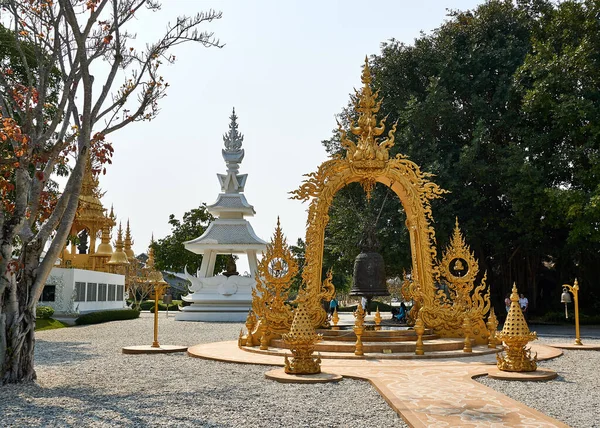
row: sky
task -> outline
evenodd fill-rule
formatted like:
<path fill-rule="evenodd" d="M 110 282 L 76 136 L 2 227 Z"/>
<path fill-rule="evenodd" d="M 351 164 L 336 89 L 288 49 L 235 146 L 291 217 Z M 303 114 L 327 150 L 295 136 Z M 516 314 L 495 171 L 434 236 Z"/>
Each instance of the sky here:
<path fill-rule="evenodd" d="M 105 208 L 113 205 L 119 222 L 130 220 L 136 255 L 145 252 L 153 233 L 156 240 L 172 232 L 168 220 L 170 213 L 178 217 L 203 203 L 212 204 L 221 190 L 216 175 L 226 170 L 221 151 L 232 108 L 235 107 L 240 131 L 244 136 L 245 157 L 239 171 L 248 174 L 245 195 L 257 214 L 249 219 L 258 236 L 269 242 L 279 215 L 282 228 L 290 245 L 305 236 L 308 204 L 289 199 L 289 192 L 299 187 L 305 174 L 315 171 L 328 157 L 320 141 L 330 137 L 336 125 L 336 116 L 347 103 L 354 88 L 361 88 L 360 75 L 364 57 L 379 53 L 381 43 L 393 38 L 411 45 L 421 32 L 430 33 L 447 19 L 448 9 L 473 9 L 482 0 L 362 1 L 266 1 L 225 0 L 221 1 L 165 0 L 160 12 L 141 12 L 129 30 L 137 35 L 136 44 L 150 42 L 161 36 L 167 23 L 182 15 L 192 15 L 212 8 L 223 12 L 222 19 L 202 26 L 200 30 L 212 32 L 225 46 L 219 50 L 189 43 L 176 47 L 172 52 L 177 59 L 174 65 L 163 65 L 163 75 L 170 85 L 168 96 L 160 102 L 160 115 L 152 121 L 132 124 L 109 136 L 115 149 L 113 160 L 100 180 Z"/>

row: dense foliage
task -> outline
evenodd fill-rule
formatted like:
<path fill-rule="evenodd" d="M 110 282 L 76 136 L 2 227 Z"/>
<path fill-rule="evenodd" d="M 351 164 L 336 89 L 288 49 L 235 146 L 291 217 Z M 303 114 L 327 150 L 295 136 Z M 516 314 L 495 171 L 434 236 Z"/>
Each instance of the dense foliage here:
<path fill-rule="evenodd" d="M 411 46 L 392 39 L 382 45 L 381 53 L 370 58 L 376 86 L 384 100 L 380 116 L 389 115 L 388 124 L 398 121 L 397 139 L 391 154 L 404 153 L 424 170 L 435 174 L 433 181 L 451 192 L 433 205 L 439 256 L 451 233 L 456 216 L 483 270 L 487 270 L 495 300 L 498 305 L 514 282 L 528 294 L 532 307 L 544 310 L 560 303 L 561 284 L 579 279 L 587 306 L 599 301 L 597 283 L 600 276 L 600 72 L 600 4 L 596 1 L 567 1 L 557 4 L 543 0 L 516 1 L 490 1 L 470 12 L 451 12 L 448 21 L 430 34 L 422 34 Z M 395 196 L 382 207 L 388 189 L 378 185 L 369 208 L 359 186 L 349 186 L 336 196 L 325 238 L 325 266 L 350 275 L 360 231 L 356 225 L 380 216 L 377 226 L 389 277 L 410 269 L 410 249 L 401 205 Z M 323 144 L 332 155 L 341 151 L 337 132 Z M 349 126 L 344 117 L 350 109 L 341 114 L 342 126 Z"/>
<path fill-rule="evenodd" d="M 201 206 L 185 213 L 181 221 L 175 218 L 172 213 L 169 217 L 169 223 L 172 229 L 171 234 L 153 244 L 155 259 L 155 265 L 158 269 L 178 273 L 183 272 L 186 266 L 189 273 L 193 274 L 200 268 L 202 261 L 202 255 L 199 255 L 185 249 L 184 242 L 192 240 L 202 235 L 205 231 L 209 224 L 214 218 L 207 210 L 206 205 L 202 204 Z M 226 258 L 218 255 L 215 267 L 215 274 L 224 271 L 226 267 Z"/>
<path fill-rule="evenodd" d="M 50 319 L 54 313 L 55 312 L 53 308 L 48 306 L 37 306 L 36 311 L 36 318 L 41 319 Z"/>
<path fill-rule="evenodd" d="M 139 318 L 140 312 L 136 310 L 128 309 L 121 309 L 117 310 L 110 310 L 93 312 L 82 315 L 78 317 L 74 322 L 78 325 L 84 325 L 97 324 L 105 322 L 121 320 L 129 320 Z"/>

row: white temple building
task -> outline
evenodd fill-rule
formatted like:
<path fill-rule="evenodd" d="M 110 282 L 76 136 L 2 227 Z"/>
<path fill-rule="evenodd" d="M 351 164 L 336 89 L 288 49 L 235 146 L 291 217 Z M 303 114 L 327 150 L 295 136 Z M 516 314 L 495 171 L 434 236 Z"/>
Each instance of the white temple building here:
<path fill-rule="evenodd" d="M 229 132 L 223 136 L 225 148 L 221 151 L 227 167 L 226 174 L 217 174 L 221 188 L 216 202 L 207 207 L 208 211 L 217 218 L 209 225 L 204 234 L 193 240 L 184 243 L 186 249 L 195 253 L 203 255 L 202 264 L 195 277 L 186 273 L 187 279 L 191 281 L 191 294 L 182 297 L 184 301 L 192 302 L 191 306 L 185 306 L 176 316 L 176 320 L 205 321 L 244 321 L 251 307 L 252 299 L 251 290 L 254 285 L 257 266 L 257 254 L 265 250 L 267 243 L 257 236 L 248 220 L 244 218 L 255 215 L 254 208 L 248 202 L 243 194 L 248 174 L 239 174 L 239 167 L 244 157 L 244 149 L 242 149 L 243 135 L 238 132 L 237 117 L 234 109 L 230 119 Z M 225 274 L 214 276 L 216 258 L 218 254 L 235 255 L 246 255 L 251 276 L 241 276 L 231 268 Z"/>

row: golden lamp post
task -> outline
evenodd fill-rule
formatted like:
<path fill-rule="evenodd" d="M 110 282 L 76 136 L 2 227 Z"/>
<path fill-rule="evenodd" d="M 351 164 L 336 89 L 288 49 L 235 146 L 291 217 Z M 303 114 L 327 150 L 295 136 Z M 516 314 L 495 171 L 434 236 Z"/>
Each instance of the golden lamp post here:
<path fill-rule="evenodd" d="M 573 287 L 569 284 L 563 284 L 563 292 L 561 296 L 561 303 L 565 303 L 565 315 L 568 320 L 567 304 L 572 302 L 571 296 L 569 293 L 570 291 L 573 295 L 575 310 L 575 322 L 576 332 L 575 345 L 583 345 L 580 338 L 579 318 L 578 303 L 578 295 L 579 287 L 577 279 L 575 279 Z"/>
<path fill-rule="evenodd" d="M 158 281 L 153 283 L 154 291 L 154 298 L 155 302 L 154 309 L 154 338 L 153 342 L 151 346 L 154 348 L 159 348 L 160 346 L 158 339 L 158 304 L 159 296 L 163 295 L 168 285 L 162 277 L 162 273 L 155 271 L 161 275 L 160 281 Z"/>
<path fill-rule="evenodd" d="M 148 253 L 148 259 L 144 268 L 142 268 L 142 275 L 136 279 L 136 280 L 153 287 L 154 297 L 154 333 L 153 342 L 151 346 L 144 345 L 140 346 L 130 346 L 122 348 L 122 352 L 126 354 L 143 354 L 160 353 L 183 352 L 187 351 L 187 346 L 167 345 L 160 346 L 158 339 L 158 300 L 165 292 L 169 285 L 164 279 L 162 273 L 154 267 L 154 258 L 152 246 L 150 246 Z"/>

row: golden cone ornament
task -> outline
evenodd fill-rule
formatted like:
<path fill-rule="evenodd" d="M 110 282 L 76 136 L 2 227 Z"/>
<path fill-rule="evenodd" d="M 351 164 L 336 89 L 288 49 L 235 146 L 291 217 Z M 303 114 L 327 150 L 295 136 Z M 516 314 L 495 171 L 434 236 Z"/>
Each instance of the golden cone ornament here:
<path fill-rule="evenodd" d="M 504 352 L 497 354 L 497 365 L 499 369 L 503 371 L 524 372 L 536 371 L 537 367 L 537 354 L 532 357 L 530 349 L 526 347 L 527 343 L 537 339 L 537 334 L 530 331 L 519 304 L 519 296 L 515 283 L 510 297 L 511 305 L 504 326 L 501 332 L 496 335 L 497 340 L 504 342 Z"/>
<path fill-rule="evenodd" d="M 321 358 L 312 356 L 316 343 L 322 339 L 322 335 L 316 334 L 315 330 L 311 322 L 309 314 L 305 307 L 305 303 L 301 301 L 295 313 L 290 332 L 282 335 L 284 340 L 291 350 L 293 357 L 291 361 L 285 356 L 285 373 L 292 374 L 316 374 L 321 372 L 320 364 Z"/>
<path fill-rule="evenodd" d="M 332 316 L 333 327 L 331 328 L 334 330 L 339 330 L 339 326 L 337 326 L 337 325 L 339 321 L 339 316 L 337 311 L 337 307 L 336 307 Z"/>

